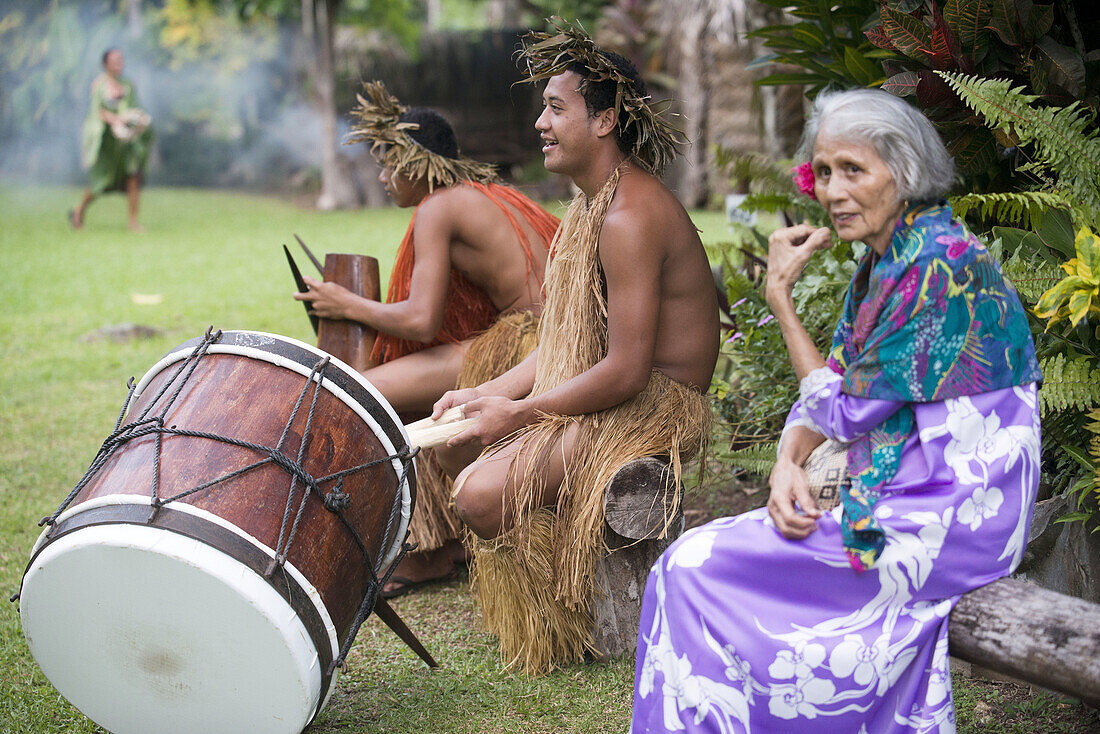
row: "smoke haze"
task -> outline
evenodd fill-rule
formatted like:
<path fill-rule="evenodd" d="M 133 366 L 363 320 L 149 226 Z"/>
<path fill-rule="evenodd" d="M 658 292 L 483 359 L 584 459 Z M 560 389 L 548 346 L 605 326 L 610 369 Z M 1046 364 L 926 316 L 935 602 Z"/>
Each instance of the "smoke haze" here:
<path fill-rule="evenodd" d="M 296 76 L 302 56 L 293 32 L 281 28 L 239 29 L 228 42 L 190 54 L 180 46 L 168 52 L 150 39 L 155 30 L 147 27 L 142 38 L 131 38 L 121 13 L 112 13 L 102 1 L 61 2 L 51 11 L 23 12 L 24 27 L 0 34 L 0 45 L 16 43 L 46 51 L 37 62 L 12 69 L 13 47 L 0 53 L 0 176 L 36 182 L 83 183 L 79 147 L 81 128 L 89 109 L 91 81 L 102 71 L 101 56 L 107 48 L 120 47 L 126 60 L 123 76 L 134 84 L 139 105 L 152 115 L 156 141 L 147 177 L 151 183 L 282 188 L 290 178 L 300 179 L 320 165 L 320 121 L 316 112 L 299 96 Z M 0 26 L 10 25 L 17 10 L 0 10 Z M 146 23 L 157 20 L 152 12 L 146 12 Z"/>

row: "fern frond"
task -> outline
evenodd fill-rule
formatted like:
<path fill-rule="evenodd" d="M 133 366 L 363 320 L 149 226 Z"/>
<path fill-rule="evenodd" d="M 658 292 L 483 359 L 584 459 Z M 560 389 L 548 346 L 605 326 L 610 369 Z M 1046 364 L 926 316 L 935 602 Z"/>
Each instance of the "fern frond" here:
<path fill-rule="evenodd" d="M 1076 211 L 1087 219 L 1100 209 L 1100 138 L 1097 134 L 1092 113 L 1078 101 L 1062 108 L 1032 107 L 1039 97 L 1022 93 L 1022 87 L 1013 89 L 1009 80 L 988 79 L 951 72 L 937 71 L 967 105 L 983 116 L 989 125 L 1013 136 L 1023 145 L 1031 145 L 1040 164 L 1054 171 L 1058 178 L 1058 186 L 1074 202 Z"/>
<path fill-rule="evenodd" d="M 1061 193 L 1050 191 L 1024 191 L 1020 192 L 976 194 L 968 194 L 951 198 L 950 203 L 954 214 L 961 219 L 972 212 L 984 220 L 1004 223 L 1031 228 L 1038 227 L 1045 209 L 1056 208 L 1070 209 L 1071 203 Z"/>
<path fill-rule="evenodd" d="M 751 298 L 755 300 L 759 300 L 759 289 L 755 282 L 742 272 L 738 271 L 734 271 L 726 274 L 726 281 L 727 297 L 731 305 L 736 303 L 744 298 Z"/>
<path fill-rule="evenodd" d="M 721 454 L 722 461 L 756 475 L 765 477 L 769 475 L 776 462 L 777 443 L 766 443 L 735 451 Z"/>
<path fill-rule="evenodd" d="M 759 153 L 737 153 L 721 146 L 715 148 L 715 161 L 719 169 L 725 171 L 731 180 L 744 183 L 748 186 L 749 194 L 741 208 L 753 211 L 776 213 L 788 212 L 800 219 L 816 222 L 826 222 L 827 214 L 822 206 L 815 200 L 802 194 L 794 182 L 789 162 L 776 162 Z"/>
<path fill-rule="evenodd" d="M 1087 357 L 1078 357 L 1067 361 L 1064 354 L 1060 353 L 1052 358 L 1041 360 L 1040 365 L 1044 376 L 1043 385 L 1038 394 L 1041 412 L 1044 417 L 1052 411 L 1060 411 L 1068 409 L 1085 410 L 1100 403 L 1100 371 L 1097 367 L 1096 361 Z"/>
<path fill-rule="evenodd" d="M 727 148 L 717 147 L 715 151 L 715 161 L 719 169 L 725 171 L 730 178 L 751 184 L 759 191 L 779 192 L 794 195 L 800 194 L 788 168 L 759 153 L 737 153 Z"/>
<path fill-rule="evenodd" d="M 1017 249 L 1010 258 L 1003 263 L 1002 268 L 1005 276 L 1016 289 L 1022 301 L 1029 306 L 1034 306 L 1040 296 L 1063 278 L 1065 274 L 1056 264 L 1023 253 Z"/>
<path fill-rule="evenodd" d="M 1092 410 L 1088 415 L 1088 419 L 1090 422 L 1086 424 L 1085 429 L 1096 435 L 1092 440 L 1096 450 L 1100 451 L 1100 409 Z"/>

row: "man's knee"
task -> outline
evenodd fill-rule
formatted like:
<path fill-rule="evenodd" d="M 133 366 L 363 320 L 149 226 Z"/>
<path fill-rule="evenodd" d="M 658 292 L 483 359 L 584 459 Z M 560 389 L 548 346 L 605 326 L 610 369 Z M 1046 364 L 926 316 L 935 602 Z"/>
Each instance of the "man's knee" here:
<path fill-rule="evenodd" d="M 503 488 L 492 481 L 491 472 L 485 471 L 480 462 L 475 462 L 459 473 L 454 484 L 456 492 L 454 499 L 456 511 L 461 519 L 475 534 L 484 539 L 491 539 L 500 535 L 502 527 L 503 507 Z"/>

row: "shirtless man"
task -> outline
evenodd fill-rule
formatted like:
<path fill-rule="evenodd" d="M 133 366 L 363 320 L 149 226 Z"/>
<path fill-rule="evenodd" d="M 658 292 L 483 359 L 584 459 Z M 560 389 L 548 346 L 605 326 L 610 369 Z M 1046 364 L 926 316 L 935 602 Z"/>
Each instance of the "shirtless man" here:
<path fill-rule="evenodd" d="M 391 280 L 390 297 L 386 303 L 363 298 L 336 284 L 305 277 L 309 292 L 293 294 L 295 299 L 310 302 L 312 311 L 321 318 L 355 320 L 380 332 L 373 355 L 380 364 L 363 373 L 403 417 L 427 413 L 442 394 L 455 387 L 470 337 L 488 328 L 500 314 L 520 312 L 540 313 L 543 267 L 557 219 L 515 191 L 494 183 L 490 168 L 459 169 L 451 184 L 403 170 L 387 155 L 379 178 L 397 206 L 417 208 Z M 413 108 L 402 112 L 398 120 L 420 126 L 404 133 L 426 152 L 444 161 L 458 160 L 454 133 L 447 121 L 432 110 Z M 398 282 L 403 253 L 411 269 L 407 283 Z M 394 298 L 401 285 L 408 289 L 403 298 Z"/>
<path fill-rule="evenodd" d="M 614 53 L 574 53 L 569 39 L 584 34 L 576 28 L 566 42 L 528 59 L 533 78 L 549 78 L 543 96 L 544 110 L 537 122 L 547 169 L 570 176 L 581 191 L 563 221 L 547 280 L 547 294 L 538 350 L 510 372 L 474 388 L 449 392 L 435 405 L 433 416 L 457 404 L 477 422 L 447 443 L 451 450 L 439 453 L 447 471 L 455 471 L 485 447 L 506 439 L 462 469 L 455 482 L 457 510 L 471 530 L 483 539 L 497 539 L 477 546 L 475 579 L 487 623 L 500 639 L 504 656 L 529 670 L 540 670 L 583 655 L 589 638 L 585 624 L 594 558 L 602 541 L 602 501 L 585 501 L 590 496 L 601 496 L 607 480 L 626 460 L 664 452 L 678 469 L 680 456 L 694 453 L 709 432 L 710 411 L 705 398 L 718 353 L 718 307 L 708 261 L 694 225 L 674 195 L 654 175 L 674 153 L 676 138 L 651 108 L 634 66 Z M 549 556 L 532 561 L 540 507 L 555 507 Z M 573 63 L 554 66 L 545 59 L 572 55 Z M 641 105 L 616 107 L 616 83 L 621 97 Z M 613 67 L 620 81 L 595 81 Z M 615 433 L 624 445 L 608 446 L 604 433 Z M 586 257 L 593 262 L 587 271 L 570 265 Z M 541 570 L 548 562 L 554 571 L 548 579 Z M 551 627 L 543 638 L 531 631 Z"/>
<path fill-rule="evenodd" d="M 427 108 L 404 108 L 377 82 L 367 85 L 356 114 L 363 124 L 353 129 L 353 139 L 370 140 L 373 151 L 381 151 L 381 181 L 397 206 L 417 208 L 396 258 L 386 303 L 361 298 L 338 284 L 305 278 L 310 291 L 293 296 L 311 304 L 312 311 L 322 318 L 356 320 L 379 332 L 371 357 L 378 364 L 363 373 L 404 419 L 425 416 L 444 392 L 500 375 L 524 358 L 536 342 L 536 317 L 540 314 L 544 265 L 558 220 L 518 192 L 496 183 L 492 167 L 459 157 L 454 132 L 444 118 Z M 382 593 L 390 598 L 427 582 L 451 578 L 466 555 L 458 538 L 461 525 L 451 503 L 451 484 L 428 449 L 418 456 L 418 502 L 410 526 L 410 539 L 420 550 L 407 556 Z"/>

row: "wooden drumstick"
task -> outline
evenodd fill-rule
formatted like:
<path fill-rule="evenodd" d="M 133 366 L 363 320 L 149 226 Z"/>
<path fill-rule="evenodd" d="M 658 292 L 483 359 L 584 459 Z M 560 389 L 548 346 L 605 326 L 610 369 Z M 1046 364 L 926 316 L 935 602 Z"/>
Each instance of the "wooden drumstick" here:
<path fill-rule="evenodd" d="M 467 419 L 463 417 L 463 406 L 456 406 L 445 411 L 438 419 L 433 421 L 430 417 L 405 425 L 405 429 L 411 446 L 418 446 L 422 448 L 431 448 L 446 443 L 449 439 L 470 427 L 477 420 L 473 418 Z"/>

